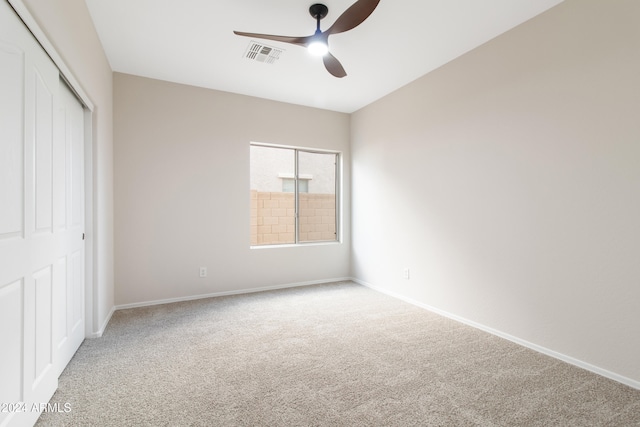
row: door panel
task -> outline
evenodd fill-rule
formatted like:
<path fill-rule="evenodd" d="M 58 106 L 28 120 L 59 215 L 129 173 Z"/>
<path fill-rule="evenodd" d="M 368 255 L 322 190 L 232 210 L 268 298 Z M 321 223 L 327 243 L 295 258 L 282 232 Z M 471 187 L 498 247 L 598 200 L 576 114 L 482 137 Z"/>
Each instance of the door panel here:
<path fill-rule="evenodd" d="M 35 72 L 35 96 L 36 102 L 35 121 L 36 125 L 35 144 L 35 217 L 36 223 L 34 228 L 38 231 L 51 231 L 52 223 L 52 147 L 53 136 L 52 134 L 53 124 L 53 97 L 49 89 L 43 80 L 40 74 Z"/>
<path fill-rule="evenodd" d="M 23 205 L 22 201 L 24 172 L 23 165 L 24 140 L 23 135 L 23 119 L 24 105 L 23 101 L 24 57 L 23 52 L 16 46 L 4 43 L 0 39 L 0 67 L 3 77 L 0 81 L 0 115 L 3 119 L 0 123 L 0 133 L 3 139 L 0 148 L 0 207 L 0 239 L 14 237 L 22 232 Z"/>
<path fill-rule="evenodd" d="M 0 402 L 17 404 L 24 401 L 27 412 L 0 413 L 0 427 L 32 425 L 40 413 L 31 409 L 49 401 L 57 386 L 57 378 L 84 339 L 84 109 L 62 80 L 56 67 L 5 1 L 0 2 L 0 133 Z"/>
<path fill-rule="evenodd" d="M 71 156 L 70 160 L 71 202 L 71 227 L 81 227 L 84 223 L 84 190 L 83 186 L 84 180 L 84 138 L 83 115 L 82 107 L 71 93 L 66 85 L 64 85 L 64 97 L 67 110 L 67 134 L 69 139 L 67 143 L 70 147 L 70 152 Z"/>
<path fill-rule="evenodd" d="M 61 257 L 53 267 L 53 285 L 52 289 L 53 293 L 53 307 L 66 307 L 68 295 L 67 288 L 68 279 L 67 278 L 67 257 Z M 62 310 L 55 310 L 53 314 L 53 332 L 54 354 L 63 350 L 68 338 L 67 329 L 68 331 L 67 313 Z"/>
<path fill-rule="evenodd" d="M 55 152 L 54 176 L 64 177 L 64 185 L 54 182 L 54 186 L 59 193 L 55 201 L 64 206 L 55 209 L 65 218 L 59 218 L 59 227 L 55 233 L 58 244 L 58 260 L 64 257 L 66 277 L 64 296 L 56 300 L 65 303 L 57 308 L 65 317 L 55 317 L 55 330 L 64 330 L 65 343 L 59 343 L 55 362 L 58 373 L 62 371 L 84 339 L 84 291 L 85 287 L 84 274 L 85 259 L 83 234 L 84 230 L 84 112 L 82 106 L 62 80 L 58 83 L 60 92 L 56 104 L 57 109 L 54 134 L 55 135 L 54 146 L 58 150 L 64 150 L 64 155 Z"/>
<path fill-rule="evenodd" d="M 3 349 L 0 353 L 0 376 L 3 380 L 0 384 L 0 402 L 10 403 L 19 402 L 21 398 L 22 372 L 21 366 L 23 357 L 22 348 L 22 341 L 23 303 L 22 299 L 23 291 L 23 280 L 19 280 L 5 285 L 0 284 L 0 325 L 13 325 L 12 329 L 3 330 L 2 337 Z M 13 415 L 10 413 L 0 412 L 0 426 L 5 425 Z"/>
<path fill-rule="evenodd" d="M 70 330 L 71 333 L 84 325 L 83 306 L 84 272 L 84 259 L 82 251 L 79 250 L 71 255 L 72 277 L 71 275 L 72 281 L 70 288 L 70 294 L 74 299 L 71 301 L 72 307 L 69 311 L 71 315 Z"/>
<path fill-rule="evenodd" d="M 20 262 L 23 256 L 25 263 L 19 275 L 24 278 L 23 323 L 23 335 L 22 400 L 30 409 L 34 403 L 46 403 L 57 387 L 58 374 L 53 363 L 52 316 L 53 308 L 52 293 L 52 267 L 55 260 L 56 237 L 52 232 L 52 177 L 53 103 L 58 91 L 59 71 L 40 47 L 22 25 L 18 26 L 12 21 L 13 32 L 8 36 L 24 53 L 24 111 L 22 120 L 24 127 L 24 182 L 22 199 L 24 231 L 20 239 L 9 242 L 16 250 L 7 262 Z M 30 410 L 16 415 L 16 424 L 28 424 L 40 414 Z"/>
<path fill-rule="evenodd" d="M 52 277 L 51 265 L 33 274 L 34 281 L 33 284 L 34 288 L 35 318 L 34 328 L 35 342 L 35 368 L 33 377 L 33 381 L 36 382 L 44 376 L 51 367 L 52 363 L 52 342 L 51 314 L 52 303 L 51 299 Z"/>

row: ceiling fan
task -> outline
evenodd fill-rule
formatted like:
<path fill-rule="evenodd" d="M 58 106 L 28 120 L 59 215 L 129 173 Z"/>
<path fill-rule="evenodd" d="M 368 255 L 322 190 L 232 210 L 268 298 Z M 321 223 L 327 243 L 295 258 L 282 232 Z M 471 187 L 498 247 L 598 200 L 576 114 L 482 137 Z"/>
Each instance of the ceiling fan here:
<path fill-rule="evenodd" d="M 313 18 L 318 22 L 314 35 L 299 37 L 284 36 L 250 33 L 234 31 L 237 35 L 277 41 L 297 45 L 308 48 L 311 53 L 323 56 L 323 62 L 328 72 L 336 77 L 341 78 L 347 75 L 342 65 L 328 50 L 328 38 L 330 35 L 345 32 L 354 28 L 359 25 L 370 16 L 377 6 L 380 0 L 358 0 L 352 5 L 325 31 L 320 31 L 320 21 L 328 14 L 328 8 L 323 4 L 314 4 L 309 8 L 309 12 Z"/>

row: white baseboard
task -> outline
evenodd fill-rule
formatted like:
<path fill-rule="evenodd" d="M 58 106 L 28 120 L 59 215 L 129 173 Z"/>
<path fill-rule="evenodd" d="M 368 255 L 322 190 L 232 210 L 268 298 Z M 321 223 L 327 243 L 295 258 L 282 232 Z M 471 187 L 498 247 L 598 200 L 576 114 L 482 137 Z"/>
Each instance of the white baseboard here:
<path fill-rule="evenodd" d="M 115 305 L 114 307 L 112 307 L 109 313 L 98 331 L 90 333 L 85 337 L 90 339 L 99 338 L 102 336 L 108 324 L 116 309 Z"/>
<path fill-rule="evenodd" d="M 351 281 L 351 278 L 347 277 L 341 277 L 343 278 L 338 278 L 301 282 L 254 288 L 205 294 L 150 301 L 118 305 L 113 310 L 118 310 L 142 307 L 187 301 L 209 298 L 224 296 L 237 295 L 289 288 L 306 286 L 343 281 Z"/>
<path fill-rule="evenodd" d="M 351 278 L 352 281 L 368 288 L 437 314 L 505 339 L 551 357 L 565 362 L 602 376 L 636 389 L 640 390 L 640 382 L 577 359 L 549 349 L 497 330 L 462 317 L 431 306 L 401 295 L 381 288 L 356 278 Z"/>

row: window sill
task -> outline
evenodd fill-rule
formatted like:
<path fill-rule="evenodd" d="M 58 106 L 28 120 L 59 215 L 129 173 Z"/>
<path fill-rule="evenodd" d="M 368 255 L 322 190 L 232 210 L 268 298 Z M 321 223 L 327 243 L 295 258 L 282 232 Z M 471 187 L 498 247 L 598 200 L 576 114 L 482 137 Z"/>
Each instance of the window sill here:
<path fill-rule="evenodd" d="M 326 241 L 322 242 L 314 242 L 291 244 L 274 244 L 264 245 L 250 246 L 250 249 L 258 249 L 258 250 L 262 249 L 285 248 L 303 247 L 316 246 L 341 245 L 343 243 L 339 241 Z"/>

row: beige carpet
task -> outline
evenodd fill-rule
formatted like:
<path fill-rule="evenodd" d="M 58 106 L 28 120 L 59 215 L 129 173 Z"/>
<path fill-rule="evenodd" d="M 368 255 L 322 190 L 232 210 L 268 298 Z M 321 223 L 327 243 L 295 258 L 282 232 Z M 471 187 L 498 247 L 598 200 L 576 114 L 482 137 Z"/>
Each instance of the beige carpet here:
<path fill-rule="evenodd" d="M 102 339 L 86 340 L 60 378 L 60 385 L 51 403 L 70 404 L 70 413 L 44 413 L 38 426 L 571 426 L 640 426 L 640 392 L 620 384 L 389 297 L 350 282 L 346 282 L 116 311 Z"/>

